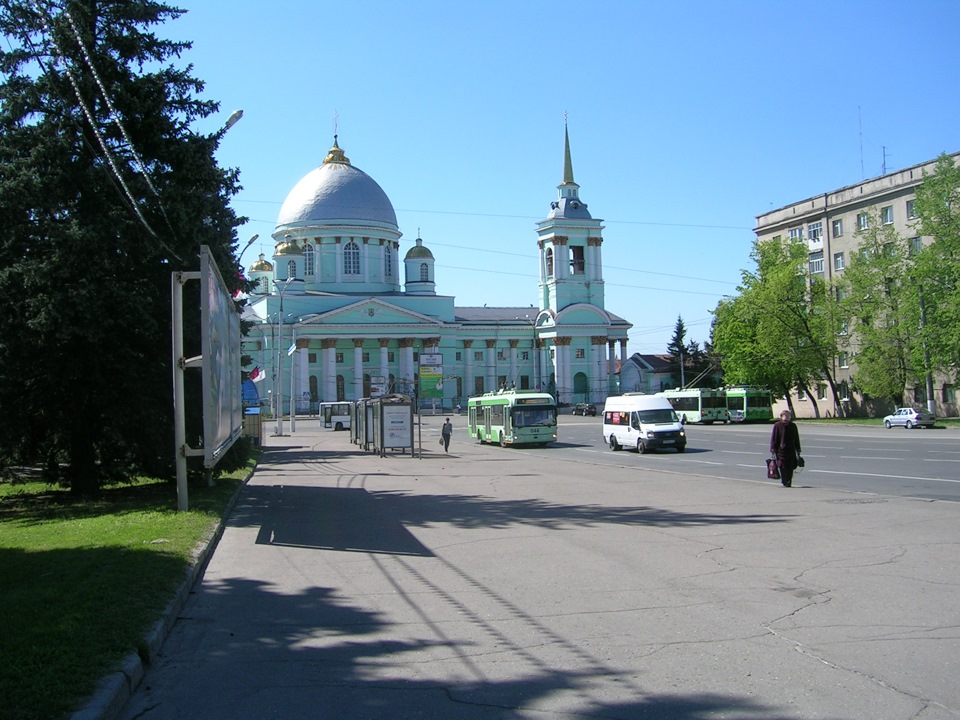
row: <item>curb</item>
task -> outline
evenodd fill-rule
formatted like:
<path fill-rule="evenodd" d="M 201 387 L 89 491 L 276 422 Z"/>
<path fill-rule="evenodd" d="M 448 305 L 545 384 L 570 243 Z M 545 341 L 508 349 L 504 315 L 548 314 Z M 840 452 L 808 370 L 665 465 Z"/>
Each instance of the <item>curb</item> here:
<path fill-rule="evenodd" d="M 69 715 L 70 720 L 116 720 L 146 675 L 146 669 L 159 654 L 164 642 L 177 619 L 197 580 L 201 578 L 209 560 L 223 533 L 225 521 L 231 514 L 240 494 L 256 470 L 255 466 L 243 480 L 225 507 L 223 515 L 206 539 L 202 541 L 192 564 L 186 569 L 184 579 L 159 619 L 147 633 L 136 651 L 131 651 L 121 660 L 119 668 L 101 679 L 93 693 L 80 709 Z"/>

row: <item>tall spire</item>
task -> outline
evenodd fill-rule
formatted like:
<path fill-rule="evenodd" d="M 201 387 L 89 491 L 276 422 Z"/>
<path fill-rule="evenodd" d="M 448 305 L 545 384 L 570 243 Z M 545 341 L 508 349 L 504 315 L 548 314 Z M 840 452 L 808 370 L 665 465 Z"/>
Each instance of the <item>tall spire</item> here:
<path fill-rule="evenodd" d="M 564 117 L 565 141 L 564 167 L 563 174 L 563 184 L 575 184 L 572 163 L 570 147 L 566 111 Z"/>

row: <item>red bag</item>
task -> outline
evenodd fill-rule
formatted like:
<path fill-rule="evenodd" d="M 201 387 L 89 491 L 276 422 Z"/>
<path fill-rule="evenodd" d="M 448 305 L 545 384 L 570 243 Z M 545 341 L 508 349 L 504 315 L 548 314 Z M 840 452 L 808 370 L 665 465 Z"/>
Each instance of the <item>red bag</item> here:
<path fill-rule="evenodd" d="M 767 466 L 767 475 L 768 479 L 780 479 L 781 477 L 776 458 L 772 457 L 766 460 Z"/>

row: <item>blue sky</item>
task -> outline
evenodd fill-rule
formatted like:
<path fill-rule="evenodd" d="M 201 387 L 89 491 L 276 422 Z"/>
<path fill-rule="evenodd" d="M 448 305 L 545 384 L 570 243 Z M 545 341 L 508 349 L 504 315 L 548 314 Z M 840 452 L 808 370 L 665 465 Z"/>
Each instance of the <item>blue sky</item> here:
<path fill-rule="evenodd" d="M 458 305 L 520 306 L 537 303 L 538 269 L 535 223 L 545 218 L 562 178 L 564 113 L 568 118 L 575 178 L 593 216 L 605 220 L 603 255 L 607 309 L 633 323 L 627 352 L 664 353 L 678 316 L 687 324 L 687 339 L 702 343 L 709 338 L 711 311 L 723 295 L 735 294 L 742 269 L 749 268 L 756 215 L 883 173 L 960 150 L 958 85 L 960 5 L 956 0 L 787 2 L 493 0 L 482 3 L 358 0 L 348 2 L 183 0 L 184 16 L 162 29 L 166 36 L 194 42 L 184 58 L 205 83 L 204 97 L 221 102 L 221 111 L 198 130 L 213 131 L 237 108 L 245 117 L 226 134 L 217 157 L 222 165 L 240 168 L 243 188 L 233 207 L 251 220 L 240 232 L 241 245 L 256 232 L 261 237 L 243 256 L 244 267 L 273 250 L 271 234 L 283 199 L 300 178 L 321 163 L 332 142 L 336 113 L 340 145 L 354 164 L 380 183 L 397 211 L 403 254 L 420 235 L 436 257 L 437 293 L 456 296 Z"/>

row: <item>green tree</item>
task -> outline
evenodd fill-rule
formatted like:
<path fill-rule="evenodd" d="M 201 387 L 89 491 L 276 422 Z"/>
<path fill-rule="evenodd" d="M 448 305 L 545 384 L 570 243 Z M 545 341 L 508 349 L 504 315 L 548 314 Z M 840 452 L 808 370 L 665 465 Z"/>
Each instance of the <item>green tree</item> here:
<path fill-rule="evenodd" d="M 862 393 L 900 405 L 908 382 L 916 378 L 911 359 L 917 327 L 917 296 L 909 279 L 912 274 L 912 263 L 908 253 L 908 246 L 891 225 L 880 222 L 879 214 L 872 214 L 866 228 L 856 233 L 859 243 L 837 286 L 842 317 L 841 337 L 846 348 L 856 354 L 853 380 Z"/>
<path fill-rule="evenodd" d="M 150 0 L 0 0 L 0 28 L 7 39 L 0 52 L 0 169 L 0 290 L 8 300 L 8 311 L 0 316 L 0 397 L 6 410 L 0 417 L 0 463 L 43 463 L 50 479 L 65 482 L 77 493 L 95 492 L 103 482 L 142 473 L 171 475 L 173 452 L 170 350 L 170 272 L 198 270 L 198 246 L 209 245 L 227 282 L 237 286 L 236 229 L 240 222 L 228 205 L 238 188 L 236 171 L 220 169 L 213 156 L 223 132 L 204 136 L 193 131 L 190 124 L 215 112 L 218 104 L 199 98 L 203 83 L 172 63 L 189 44 L 160 40 L 150 29 L 184 12 Z M 186 338 L 199 338 L 197 299 L 193 297 Z"/>
<path fill-rule="evenodd" d="M 925 177 L 921 186 L 917 188 L 915 210 L 919 218 L 917 226 L 918 234 L 933 237 L 933 242 L 922 250 L 916 258 L 916 267 L 913 274 L 914 288 L 922 302 L 924 311 L 920 331 L 920 342 L 914 345 L 914 365 L 924 371 L 955 369 L 960 361 L 960 169 L 952 157 L 944 154 L 938 159 L 935 172 Z"/>
<path fill-rule="evenodd" d="M 738 296 L 720 302 L 715 310 L 713 344 L 715 352 L 720 356 L 724 374 L 728 382 L 766 386 L 789 401 L 792 388 L 808 390 L 824 377 L 834 390 L 833 364 L 836 353 L 836 330 L 839 319 L 824 282 L 816 278 L 808 280 L 806 244 L 778 239 L 755 243 L 751 256 L 757 268 L 753 271 L 743 271 Z"/>
<path fill-rule="evenodd" d="M 667 347 L 667 353 L 670 358 L 670 366 L 672 370 L 672 376 L 676 387 L 683 387 L 686 380 L 686 367 L 689 357 L 687 350 L 686 339 L 686 331 L 684 323 L 681 316 L 678 316 L 673 335 Z"/>

